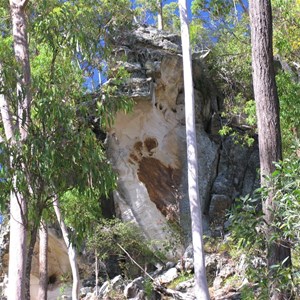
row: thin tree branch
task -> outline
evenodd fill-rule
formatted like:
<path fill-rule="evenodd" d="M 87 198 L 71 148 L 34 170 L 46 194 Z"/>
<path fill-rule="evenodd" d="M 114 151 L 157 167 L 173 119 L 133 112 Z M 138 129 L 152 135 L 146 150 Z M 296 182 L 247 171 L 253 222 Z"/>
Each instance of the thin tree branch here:
<path fill-rule="evenodd" d="M 123 251 L 134 264 L 139 268 L 153 281 L 155 280 L 152 276 L 139 265 L 130 255 L 119 243 L 116 243 L 119 248 Z"/>
<path fill-rule="evenodd" d="M 244 3 L 243 4 L 243 0 L 239 0 L 239 2 L 241 6 L 244 11 L 244 13 L 249 14 L 249 12 Z"/>

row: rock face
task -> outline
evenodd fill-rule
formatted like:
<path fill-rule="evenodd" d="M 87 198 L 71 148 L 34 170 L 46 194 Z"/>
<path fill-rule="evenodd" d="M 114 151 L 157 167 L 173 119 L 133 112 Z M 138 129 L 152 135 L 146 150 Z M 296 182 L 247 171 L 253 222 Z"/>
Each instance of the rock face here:
<path fill-rule="evenodd" d="M 168 221 L 180 222 L 186 236 L 189 236 L 189 205 L 187 195 L 186 152 L 184 108 L 184 95 L 180 38 L 176 35 L 163 32 L 150 27 L 145 28 L 141 27 L 116 39 L 117 48 L 114 55 L 131 75 L 122 92 L 133 98 L 135 102 L 133 110 L 130 114 L 118 113 L 113 127 L 109 129 L 107 141 L 109 155 L 113 165 L 118 174 L 118 190 L 113 194 L 117 214 L 124 220 L 136 222 L 143 230 L 148 239 L 166 241 L 173 233 L 169 230 Z M 234 198 L 242 194 L 251 192 L 256 184 L 256 170 L 258 166 L 258 151 L 256 147 L 246 148 L 234 144 L 233 138 L 222 138 L 217 134 L 221 124 L 219 114 L 222 103 L 222 98 L 213 81 L 208 75 L 204 62 L 200 59 L 193 59 L 194 89 L 196 108 L 199 172 L 199 183 L 205 229 L 208 230 L 209 217 L 220 218 L 231 204 Z M 121 57 L 126 57 L 126 63 L 121 62 Z"/>

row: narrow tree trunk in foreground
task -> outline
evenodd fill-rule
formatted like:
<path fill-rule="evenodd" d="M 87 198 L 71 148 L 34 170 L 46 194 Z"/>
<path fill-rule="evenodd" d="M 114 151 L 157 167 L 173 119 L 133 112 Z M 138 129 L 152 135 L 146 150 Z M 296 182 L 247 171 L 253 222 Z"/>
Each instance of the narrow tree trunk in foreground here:
<path fill-rule="evenodd" d="M 72 244 L 70 240 L 68 232 L 67 227 L 64 222 L 60 211 L 58 197 L 56 196 L 54 200 L 53 205 L 62 233 L 65 242 L 68 249 L 69 260 L 70 262 L 72 273 L 73 278 L 72 295 L 72 300 L 78 300 L 79 298 L 79 273 L 78 266 L 76 260 L 76 250 L 74 246 Z"/>
<path fill-rule="evenodd" d="M 96 283 L 95 290 L 96 296 L 98 296 L 98 282 L 99 284 L 98 274 L 99 270 L 98 269 L 98 254 L 96 248 L 95 251 L 95 285 Z"/>
<path fill-rule="evenodd" d="M 13 188 L 10 195 L 10 232 L 9 255 L 9 268 L 8 273 L 9 277 L 8 294 L 8 299 L 13 300 L 24 299 L 25 291 L 25 276 L 26 254 L 26 242 L 27 238 L 26 223 L 26 216 L 27 210 L 26 201 L 23 196 L 17 190 L 17 178 L 14 174 L 13 181 Z M 12 146 L 16 145 L 14 129 L 9 104 L 4 94 L 0 94 L 0 108 L 3 125 L 7 142 Z M 2 66 L 0 62 L 0 82 L 4 85 L 4 80 L 2 76 Z M 13 165 L 13 156 L 10 159 L 10 165 Z"/>
<path fill-rule="evenodd" d="M 271 4 L 270 0 L 250 0 L 250 15 L 251 35 L 252 53 L 253 83 L 258 123 L 261 181 L 262 186 L 268 186 L 270 191 L 266 200 L 263 204 L 263 210 L 265 217 L 266 223 L 271 225 L 266 230 L 268 268 L 271 276 L 269 286 L 269 299 L 276 300 L 290 299 L 290 295 L 289 291 L 279 291 L 279 284 L 273 276 L 274 272 L 271 267 L 275 265 L 281 264 L 283 260 L 287 258 L 285 265 L 287 268 L 291 263 L 291 256 L 290 249 L 278 241 L 270 240 L 270 237 L 276 234 L 275 230 L 272 225 L 274 218 L 274 212 L 276 208 L 273 201 L 274 189 L 270 185 L 271 183 L 266 180 L 266 176 L 270 176 L 275 170 L 274 162 L 277 162 L 282 159 L 282 153 L 279 112 L 279 102 L 275 78 L 273 57 L 272 34 L 272 17 Z"/>
<path fill-rule="evenodd" d="M 8 273 L 9 277 L 8 294 L 8 300 L 17 300 L 24 299 L 25 295 L 25 279 L 26 253 L 27 231 L 26 225 L 27 219 L 27 201 L 24 196 L 18 191 L 16 174 L 13 179 L 13 189 L 11 193 L 10 208 L 10 235 L 9 258 L 9 268 Z M 20 68 L 20 73 L 18 77 L 17 89 L 18 97 L 18 110 L 17 121 L 19 125 L 20 139 L 17 146 L 21 150 L 23 142 L 27 139 L 27 128 L 29 120 L 31 97 L 31 79 L 27 33 L 25 8 L 28 1 L 24 0 L 10 0 L 11 17 L 13 26 L 13 31 L 14 49 L 16 60 Z M 14 127 L 10 130 L 14 133 Z"/>
<path fill-rule="evenodd" d="M 18 76 L 17 91 L 18 95 L 18 123 L 21 141 L 25 141 L 27 137 L 28 133 L 28 129 L 30 118 L 30 111 L 32 98 L 31 89 L 31 75 L 29 53 L 29 47 L 27 35 L 27 28 L 26 15 L 25 11 L 28 0 L 10 0 L 10 7 L 13 27 L 14 49 L 16 59 L 21 69 L 21 73 Z"/>
<path fill-rule="evenodd" d="M 189 34 L 188 18 L 186 0 L 178 0 L 181 24 L 181 33 L 183 58 L 184 80 L 185 102 L 186 137 L 187 141 L 188 178 L 188 186 L 191 215 L 192 229 L 192 236 L 194 256 L 195 289 L 195 294 L 198 300 L 205 300 L 210 299 L 207 282 L 205 264 L 203 243 L 202 212 L 201 205 L 199 197 L 198 176 L 197 151 L 196 134 L 194 103 L 194 93 L 192 73 L 192 64 Z"/>
<path fill-rule="evenodd" d="M 42 220 L 40 224 L 39 235 L 40 240 L 39 247 L 39 286 L 38 299 L 41 300 L 47 300 L 48 278 L 48 229 L 47 224 L 43 221 Z"/>

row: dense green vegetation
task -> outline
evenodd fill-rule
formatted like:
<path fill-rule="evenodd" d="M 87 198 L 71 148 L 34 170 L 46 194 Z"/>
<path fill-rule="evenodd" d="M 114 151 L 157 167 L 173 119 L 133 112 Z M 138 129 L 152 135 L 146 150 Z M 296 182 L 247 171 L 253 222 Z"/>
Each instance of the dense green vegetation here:
<path fill-rule="evenodd" d="M 259 299 L 268 299 L 267 289 L 269 280 L 279 281 L 282 289 L 286 289 L 293 292 L 298 296 L 300 283 L 299 272 L 299 226 L 300 226 L 298 218 L 300 201 L 300 159 L 294 156 L 277 164 L 277 169 L 268 180 L 276 186 L 275 201 L 277 209 L 275 213 L 275 218 L 273 224 L 266 224 L 261 210 L 261 202 L 265 200 L 267 193 L 266 189 L 258 190 L 254 195 L 245 197 L 237 200 L 229 215 L 231 223 L 231 229 L 230 244 L 232 243 L 234 249 L 239 252 L 239 257 L 242 253 L 246 254 L 246 258 L 248 266 L 247 271 L 247 277 L 253 284 L 257 284 L 259 287 L 255 293 Z M 272 266 L 275 273 L 269 273 L 267 269 L 266 256 L 266 242 L 264 234 L 266 226 L 271 226 L 276 229 L 274 234 L 268 237 L 268 239 L 292 248 L 292 266 L 291 270 L 287 270 L 283 267 L 284 263 Z"/>

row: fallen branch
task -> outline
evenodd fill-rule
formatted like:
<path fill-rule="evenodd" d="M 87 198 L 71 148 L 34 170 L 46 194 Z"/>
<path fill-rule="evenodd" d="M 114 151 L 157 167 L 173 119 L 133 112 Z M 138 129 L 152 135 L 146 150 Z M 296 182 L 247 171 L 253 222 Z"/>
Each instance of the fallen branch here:
<path fill-rule="evenodd" d="M 153 281 L 155 280 L 148 272 L 144 270 L 145 269 L 141 267 L 130 255 L 118 242 L 117 245 L 128 257 L 136 266 L 142 270 L 145 274 L 146 275 Z"/>

